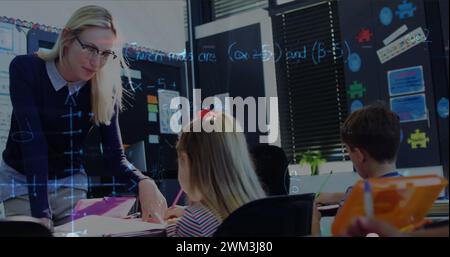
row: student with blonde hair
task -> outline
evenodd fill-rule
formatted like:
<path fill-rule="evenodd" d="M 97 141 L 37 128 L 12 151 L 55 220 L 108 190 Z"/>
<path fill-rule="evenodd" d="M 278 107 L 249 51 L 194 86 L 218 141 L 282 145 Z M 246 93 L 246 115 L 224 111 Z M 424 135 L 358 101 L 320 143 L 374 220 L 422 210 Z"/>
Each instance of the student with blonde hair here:
<path fill-rule="evenodd" d="M 123 58 L 117 28 L 110 12 L 102 7 L 89 5 L 78 9 L 68 21 L 51 50 L 47 52 L 39 52 L 35 55 L 16 56 L 10 64 L 10 92 L 13 109 L 10 132 L 0 168 L 0 184 L 13 183 L 14 187 L 0 187 L 0 202 L 4 204 L 6 216 L 25 215 L 41 219 L 50 228 L 53 222 L 57 225 L 70 221 L 71 212 L 78 199 L 86 198 L 87 184 L 87 176 L 81 163 L 82 145 L 93 125 L 99 126 L 106 163 L 111 171 L 126 174 L 137 185 L 144 218 L 161 215 L 166 211 L 167 203 L 152 179 L 145 176 L 127 161 L 124 154 L 118 120 L 118 115 L 121 108 L 123 88 L 120 75 L 122 68 L 127 68 Z"/>
<path fill-rule="evenodd" d="M 190 129 L 184 129 L 177 144 L 178 162 L 178 178 L 182 189 L 186 194 L 190 202 L 189 206 L 184 209 L 179 207 L 169 208 L 164 218 L 179 217 L 178 221 L 169 225 L 167 229 L 167 236 L 212 236 L 222 221 L 238 208 L 247 203 L 266 196 L 260 184 L 251 162 L 244 133 L 236 131 L 235 126 L 239 126 L 234 119 L 222 113 L 209 112 L 200 119 L 195 120 L 188 125 Z M 195 132 L 194 127 L 202 127 L 201 132 Z"/>

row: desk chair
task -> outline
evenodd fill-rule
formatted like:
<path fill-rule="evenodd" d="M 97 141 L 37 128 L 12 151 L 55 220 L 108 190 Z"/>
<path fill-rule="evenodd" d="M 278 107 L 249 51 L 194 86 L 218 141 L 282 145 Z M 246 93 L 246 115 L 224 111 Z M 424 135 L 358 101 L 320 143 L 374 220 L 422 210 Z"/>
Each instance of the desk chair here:
<path fill-rule="evenodd" d="M 44 226 L 38 223 L 29 221 L 20 221 L 0 220 L 0 237 L 52 237 L 51 232 Z"/>
<path fill-rule="evenodd" d="M 311 231 L 313 205 L 315 194 L 303 194 L 301 195 L 273 196 L 266 198 L 256 200 L 246 204 L 236 210 L 227 217 L 219 227 L 214 236 L 216 237 L 239 236 L 253 237 L 288 236 L 303 236 L 310 235 Z"/>
<path fill-rule="evenodd" d="M 288 160 L 285 153 L 283 149 L 277 146 L 265 144 L 260 144 L 251 149 L 251 155 L 255 165 L 255 170 L 258 176 L 263 187 L 267 194 L 272 196 L 277 195 L 289 195 L 290 178 L 288 172 Z"/>

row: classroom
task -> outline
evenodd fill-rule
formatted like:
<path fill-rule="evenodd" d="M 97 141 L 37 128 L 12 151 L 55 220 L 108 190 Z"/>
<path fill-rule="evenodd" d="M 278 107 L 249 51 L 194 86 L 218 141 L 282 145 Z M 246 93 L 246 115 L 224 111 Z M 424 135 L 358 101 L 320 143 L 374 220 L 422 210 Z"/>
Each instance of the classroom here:
<path fill-rule="evenodd" d="M 215 254 L 220 247 L 201 238 L 264 238 L 409 237 L 449 237 L 449 194 L 448 190 L 449 156 L 449 0 L 79 0 L 65 1 L 43 0 L 1 0 L 0 10 L 0 237 L 198 237 L 199 241 L 176 241 L 176 251 Z M 226 242 L 223 247 L 261 254 L 283 242 Z"/>

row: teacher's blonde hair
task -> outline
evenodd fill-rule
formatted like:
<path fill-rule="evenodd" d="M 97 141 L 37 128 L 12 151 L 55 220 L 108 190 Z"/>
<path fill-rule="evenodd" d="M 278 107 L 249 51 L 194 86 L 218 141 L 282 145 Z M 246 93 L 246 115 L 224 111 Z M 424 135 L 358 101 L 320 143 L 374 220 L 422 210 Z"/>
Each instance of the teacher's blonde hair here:
<path fill-rule="evenodd" d="M 91 97 L 93 120 L 96 125 L 102 124 L 109 125 L 112 117 L 115 111 L 115 104 L 122 108 L 122 96 L 123 92 L 121 76 L 122 67 L 128 75 L 130 71 L 124 59 L 121 47 L 116 47 L 115 52 L 118 55 L 116 61 L 108 60 L 105 64 L 95 75 L 91 80 Z M 88 5 L 77 10 L 68 21 L 64 28 L 63 33 L 60 33 L 54 46 L 50 51 L 40 51 L 37 53 L 40 58 L 46 61 L 50 61 L 58 59 L 61 60 L 64 58 L 64 45 L 69 42 L 73 42 L 78 35 L 87 28 L 96 27 L 112 29 L 111 30 L 118 39 L 119 37 L 118 32 L 110 12 L 101 6 Z"/>

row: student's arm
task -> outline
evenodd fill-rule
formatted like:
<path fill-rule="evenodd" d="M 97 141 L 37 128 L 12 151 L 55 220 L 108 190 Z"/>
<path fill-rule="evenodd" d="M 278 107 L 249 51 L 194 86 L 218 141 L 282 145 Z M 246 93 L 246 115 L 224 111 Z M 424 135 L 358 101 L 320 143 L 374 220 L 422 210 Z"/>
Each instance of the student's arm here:
<path fill-rule="evenodd" d="M 24 61 L 22 55 L 13 59 L 10 65 L 9 71 L 10 77 L 10 93 L 13 110 L 13 117 L 16 121 L 20 131 L 13 131 L 12 138 L 21 144 L 22 156 L 26 178 L 27 178 L 31 215 L 36 218 L 46 218 L 51 219 L 52 214 L 49 206 L 47 190 L 48 176 L 48 146 L 43 132 L 38 109 L 32 87 L 34 82 L 30 77 L 31 71 L 26 69 L 26 58 Z"/>
<path fill-rule="evenodd" d="M 163 216 L 167 208 L 167 204 L 166 200 L 157 187 L 154 181 L 148 177 L 144 175 L 132 165 L 128 161 L 124 153 L 118 118 L 119 108 L 116 104 L 115 109 L 115 113 L 112 118 L 109 126 L 105 125 L 101 125 L 100 128 L 103 146 L 107 167 L 120 173 L 128 175 L 134 185 L 138 186 L 134 189 L 138 189 L 142 212 L 142 219 L 147 220 L 150 216 L 150 214 L 162 222 Z"/>
<path fill-rule="evenodd" d="M 110 125 L 100 125 L 100 130 L 106 166 L 114 171 L 122 174 L 126 174 L 133 182 L 137 183 L 144 179 L 148 179 L 148 177 L 143 175 L 141 171 L 137 170 L 134 166 L 130 164 L 126 158 L 123 147 L 118 117 L 119 108 L 116 104 L 115 109 L 115 113 L 112 118 Z"/>
<path fill-rule="evenodd" d="M 321 235 L 320 222 L 321 218 L 321 214 L 319 210 L 317 209 L 317 205 L 318 204 L 314 203 L 313 208 L 312 222 L 311 231 L 311 235 L 316 236 L 317 236 Z"/>
<path fill-rule="evenodd" d="M 343 192 L 338 192 L 332 193 L 322 192 L 315 200 L 317 204 L 321 205 L 338 204 L 344 199 L 345 193 Z"/>

